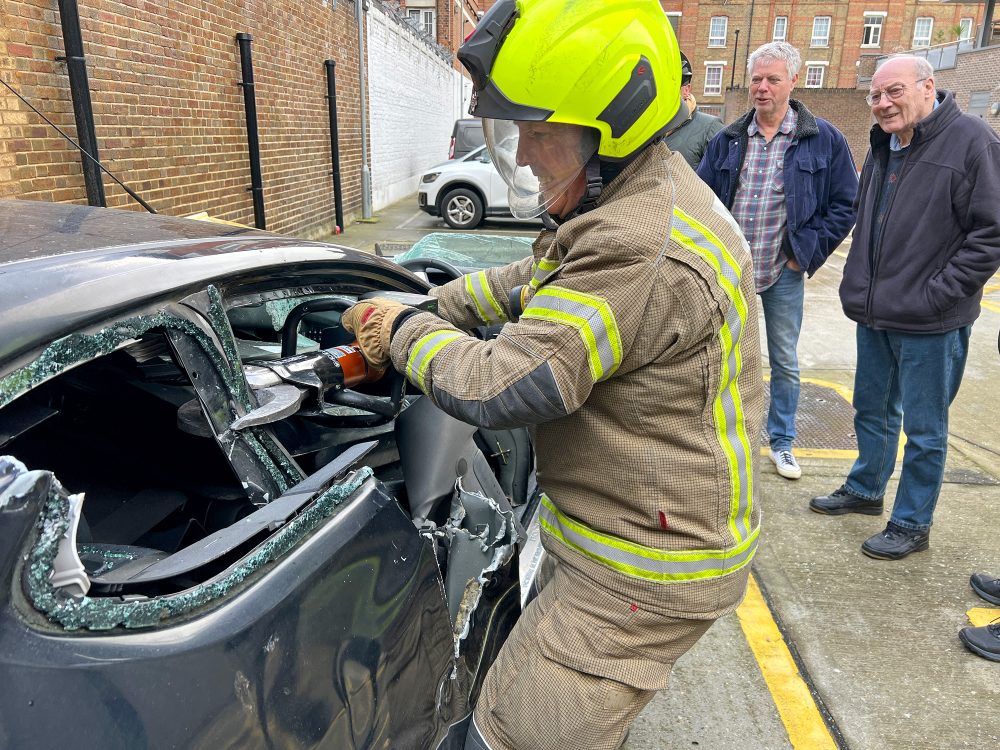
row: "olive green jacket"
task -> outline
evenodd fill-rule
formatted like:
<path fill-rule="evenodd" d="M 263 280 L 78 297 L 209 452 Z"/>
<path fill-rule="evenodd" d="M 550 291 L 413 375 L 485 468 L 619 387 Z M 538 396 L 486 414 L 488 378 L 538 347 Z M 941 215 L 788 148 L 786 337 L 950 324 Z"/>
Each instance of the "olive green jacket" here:
<path fill-rule="evenodd" d="M 680 153 L 693 169 L 697 168 L 706 149 L 707 145 L 717 133 L 725 127 L 723 122 L 717 117 L 707 114 L 695 109 L 690 118 L 666 137 L 665 141 L 670 150 Z"/>

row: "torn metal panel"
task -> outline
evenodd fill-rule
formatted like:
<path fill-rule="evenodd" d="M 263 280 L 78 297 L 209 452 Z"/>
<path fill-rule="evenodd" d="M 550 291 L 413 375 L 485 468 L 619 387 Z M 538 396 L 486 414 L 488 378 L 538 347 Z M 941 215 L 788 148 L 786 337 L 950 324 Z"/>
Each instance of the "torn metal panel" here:
<path fill-rule="evenodd" d="M 449 551 L 448 566 L 445 585 L 455 636 L 457 657 L 461 640 L 467 636 L 473 614 L 480 599 L 483 587 L 492 574 L 512 558 L 519 536 L 514 516 L 509 507 L 502 507 L 500 502 L 480 492 L 467 490 L 460 478 L 456 483 L 456 489 L 448 522 L 443 531 Z"/>
<path fill-rule="evenodd" d="M 291 549 L 335 512 L 337 508 L 373 474 L 367 467 L 357 470 L 322 494 L 304 511 L 275 532 L 272 536 L 239 562 L 212 580 L 179 593 L 141 600 L 125 601 L 119 598 L 99 598 L 71 595 L 53 584 L 52 575 L 60 544 L 71 524 L 71 497 L 50 472 L 29 470 L 9 457 L 0 457 L 0 477 L 5 477 L 0 494 L 0 508 L 18 502 L 28 502 L 39 507 L 37 538 L 28 555 L 25 567 L 25 582 L 28 595 L 35 607 L 53 621 L 68 629 L 108 630 L 115 627 L 136 628 L 148 627 L 191 612 L 207 603 L 225 595 L 250 576 Z"/>

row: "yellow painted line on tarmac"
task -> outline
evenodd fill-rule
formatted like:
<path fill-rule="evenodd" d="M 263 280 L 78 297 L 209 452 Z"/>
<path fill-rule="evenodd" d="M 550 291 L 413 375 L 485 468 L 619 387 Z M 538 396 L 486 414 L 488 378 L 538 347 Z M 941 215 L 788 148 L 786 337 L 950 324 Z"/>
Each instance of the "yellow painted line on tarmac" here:
<path fill-rule="evenodd" d="M 1000 618 L 1000 609 L 992 608 L 971 608 L 967 613 L 968 618 L 973 627 L 982 627 Z"/>
<path fill-rule="evenodd" d="M 746 598 L 737 610 L 737 615 L 748 643 L 754 654 L 794 750 L 838 750 L 836 745 L 809 690 L 798 669 L 753 576 L 751 574 Z"/>
<path fill-rule="evenodd" d="M 835 391 L 845 399 L 849 404 L 853 404 L 853 390 L 840 384 L 825 380 L 807 377 L 802 377 L 801 381 L 825 387 Z"/>
<path fill-rule="evenodd" d="M 1000 290 L 1000 284 L 995 284 L 984 287 L 983 292 L 985 295 L 994 291 Z"/>
<path fill-rule="evenodd" d="M 855 460 L 858 455 L 858 451 L 854 450 L 836 449 L 819 449 L 794 447 L 793 452 L 796 457 L 801 458 L 815 458 L 846 459 Z M 761 448 L 760 455 L 766 457 L 770 456 L 770 448 L 766 446 Z"/>
<path fill-rule="evenodd" d="M 993 303 L 982 299 L 981 303 L 982 307 L 994 312 L 1000 313 L 1000 304 Z"/>

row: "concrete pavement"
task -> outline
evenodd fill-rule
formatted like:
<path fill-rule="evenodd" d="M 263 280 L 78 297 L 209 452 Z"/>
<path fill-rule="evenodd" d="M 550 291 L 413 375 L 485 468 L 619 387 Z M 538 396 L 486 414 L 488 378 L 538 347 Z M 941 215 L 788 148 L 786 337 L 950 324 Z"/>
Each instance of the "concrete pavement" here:
<path fill-rule="evenodd" d="M 759 463 L 765 531 L 752 571 L 757 584 L 738 613 L 720 620 L 676 666 L 669 689 L 659 694 L 634 723 L 627 750 L 696 747 L 700 750 L 819 750 L 826 747 L 859 750 L 949 750 L 953 748 L 1000 748 L 1000 665 L 968 653 L 956 635 L 972 619 L 980 625 L 1000 615 L 971 591 L 967 580 L 973 571 L 1000 573 L 1000 414 L 995 402 L 1000 383 L 997 331 L 1000 324 L 1000 282 L 988 286 L 982 316 L 974 327 L 965 379 L 951 411 L 947 477 L 936 511 L 930 550 L 897 562 L 879 562 L 861 555 L 860 542 L 883 527 L 888 517 L 822 516 L 808 511 L 808 498 L 835 489 L 847 474 L 855 453 L 849 400 L 855 369 L 854 326 L 841 313 L 837 290 L 846 253 L 845 244 L 807 284 L 805 316 L 799 350 L 802 375 L 810 390 L 799 413 L 801 480 L 789 481 L 779 477 L 766 457 Z M 382 241 L 403 249 L 428 231 L 448 231 L 441 221 L 419 213 L 413 196 L 377 213 L 378 223 L 353 225 L 329 241 L 371 251 Z M 538 229 L 520 223 L 488 221 L 486 232 L 534 234 Z M 895 476 L 886 495 L 888 506 L 895 492 Z"/>

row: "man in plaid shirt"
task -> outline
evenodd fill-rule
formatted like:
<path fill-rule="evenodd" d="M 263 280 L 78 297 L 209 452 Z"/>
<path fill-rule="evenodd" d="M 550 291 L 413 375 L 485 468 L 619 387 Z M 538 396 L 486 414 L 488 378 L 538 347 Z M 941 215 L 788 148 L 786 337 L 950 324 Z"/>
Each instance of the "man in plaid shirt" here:
<path fill-rule="evenodd" d="M 802 103 L 790 98 L 802 60 L 797 49 L 784 42 L 771 42 L 760 47 L 748 58 L 753 109 L 715 136 L 696 170 L 734 216 L 751 247 L 756 287 L 764 313 L 770 371 L 770 402 L 767 421 L 771 458 L 781 476 L 797 480 L 802 474 L 794 455 L 795 423 L 800 384 L 796 349 L 803 315 L 804 275 L 812 276 L 852 229 L 856 218 L 853 206 L 858 184 L 857 171 L 845 138 L 833 125 L 813 115 Z"/>

